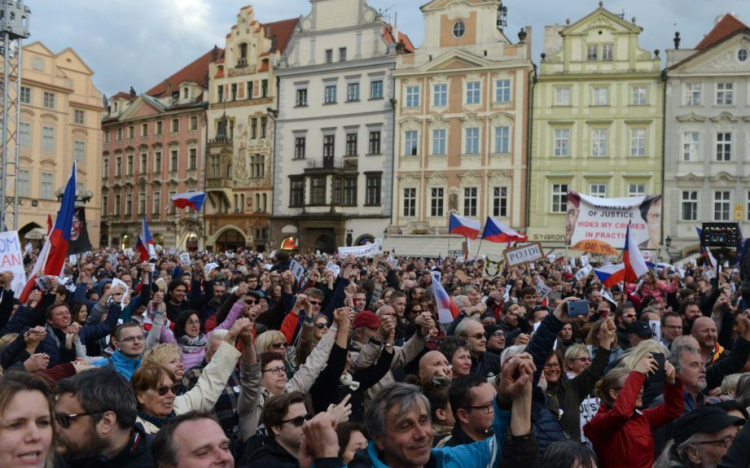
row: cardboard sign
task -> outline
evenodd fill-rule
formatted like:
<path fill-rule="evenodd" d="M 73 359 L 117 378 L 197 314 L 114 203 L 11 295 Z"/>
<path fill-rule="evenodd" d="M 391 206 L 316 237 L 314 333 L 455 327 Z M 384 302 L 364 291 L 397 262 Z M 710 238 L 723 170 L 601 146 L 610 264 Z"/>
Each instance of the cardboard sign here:
<path fill-rule="evenodd" d="M 587 255 L 582 255 L 580 258 L 581 263 L 584 267 L 589 265 L 589 259 Z"/>
<path fill-rule="evenodd" d="M 505 302 L 509 301 L 510 295 L 510 293 L 512 289 L 512 285 L 506 285 L 504 293 L 504 300 Z"/>
<path fill-rule="evenodd" d="M 208 264 L 204 266 L 204 276 L 208 277 L 212 271 L 218 267 L 219 265 L 216 263 L 208 263 Z"/>
<path fill-rule="evenodd" d="M 544 297 L 548 295 L 553 290 L 545 284 L 542 280 L 541 277 L 538 281 L 536 286 L 537 292 L 540 296 L 540 297 Z"/>
<path fill-rule="evenodd" d="M 13 273 L 14 277 L 11 283 L 11 288 L 14 292 L 14 296 L 18 298 L 22 292 L 26 282 L 26 277 L 23 260 L 23 255 L 17 231 L 8 231 L 0 233 L 0 272 L 8 271 Z"/>
<path fill-rule="evenodd" d="M 362 257 L 372 257 L 379 254 L 383 254 L 383 249 L 379 239 L 376 239 L 376 243 L 361 246 L 345 247 L 338 247 L 338 253 L 339 257 L 345 257 L 352 254 L 355 258 Z"/>
<path fill-rule="evenodd" d="M 326 266 L 326 270 L 332 272 L 335 276 L 339 276 L 340 272 L 340 266 L 333 262 L 334 261 L 329 261 L 327 265 Z"/>
<path fill-rule="evenodd" d="M 547 255 L 547 258 L 549 262 L 554 263 L 556 259 L 557 259 L 556 254 L 552 253 Z"/>
<path fill-rule="evenodd" d="M 76 264 L 77 262 L 77 254 L 73 254 L 69 256 L 69 258 L 68 262 L 72 264 Z"/>
<path fill-rule="evenodd" d="M 298 283 L 301 281 L 304 276 L 305 272 L 305 269 L 295 260 L 291 260 L 290 265 L 290 270 Z"/>
<path fill-rule="evenodd" d="M 129 301 L 127 300 L 129 296 L 130 289 L 127 285 L 127 284 L 117 278 L 114 278 L 111 283 L 111 287 L 122 286 L 124 289 L 124 293 L 120 302 L 121 307 L 125 308 L 125 306 Z"/>
<path fill-rule="evenodd" d="M 577 280 L 581 280 L 585 278 L 590 274 L 593 269 L 593 267 L 589 265 L 588 265 L 578 271 L 575 275 L 575 279 Z"/>
<path fill-rule="evenodd" d="M 583 427 L 592 420 L 598 411 L 601 404 L 600 399 L 595 397 L 590 397 L 585 399 L 584 399 L 580 406 L 580 427 L 581 441 L 591 447 L 591 442 L 584 436 Z"/>
<path fill-rule="evenodd" d="M 545 258 L 542 248 L 540 243 L 533 242 L 515 249 L 505 249 L 504 254 L 505 264 L 510 267 L 517 266 L 537 261 Z"/>
<path fill-rule="evenodd" d="M 661 322 L 658 320 L 649 320 L 649 326 L 651 327 L 653 339 L 657 341 L 657 342 L 661 342 L 662 337 L 661 328 Z"/>
<path fill-rule="evenodd" d="M 191 261 L 189 252 L 184 252 L 179 255 L 179 257 L 180 263 L 185 266 L 186 266 L 190 265 Z"/>

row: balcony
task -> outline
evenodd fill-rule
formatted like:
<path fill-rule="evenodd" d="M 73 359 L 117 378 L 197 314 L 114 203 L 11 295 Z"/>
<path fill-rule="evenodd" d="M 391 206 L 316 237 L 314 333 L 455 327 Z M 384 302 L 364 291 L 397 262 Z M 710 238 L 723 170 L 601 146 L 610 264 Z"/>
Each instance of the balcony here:
<path fill-rule="evenodd" d="M 320 159 L 310 159 L 306 160 L 305 173 L 320 174 L 325 174 L 336 173 L 342 171 L 344 165 L 341 160 L 336 161 L 334 157 L 324 157 Z"/>
<path fill-rule="evenodd" d="M 220 189 L 229 188 L 229 189 L 233 188 L 233 182 L 231 178 L 219 177 L 206 177 L 206 189 Z"/>

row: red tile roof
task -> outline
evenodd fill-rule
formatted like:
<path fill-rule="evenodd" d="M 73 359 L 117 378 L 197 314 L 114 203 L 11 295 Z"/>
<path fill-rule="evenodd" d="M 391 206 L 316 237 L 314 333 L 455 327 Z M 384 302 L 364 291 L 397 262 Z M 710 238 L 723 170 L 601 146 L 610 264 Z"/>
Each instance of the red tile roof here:
<path fill-rule="evenodd" d="M 744 29 L 750 29 L 732 14 L 726 14 L 714 27 L 709 34 L 705 36 L 701 42 L 696 47 L 697 50 L 704 50 L 710 47 L 739 30 Z"/>
<path fill-rule="evenodd" d="M 299 18 L 295 18 L 269 23 L 260 24 L 264 31 L 264 32 L 268 32 L 270 27 L 270 33 L 267 37 L 272 40 L 275 36 L 276 42 L 276 48 L 272 51 L 277 51 L 284 53 L 295 28 L 299 21 Z"/>
<path fill-rule="evenodd" d="M 113 95 L 111 99 L 113 100 L 117 99 L 121 99 L 130 100 L 131 97 L 129 93 L 125 92 L 119 92 L 114 95 Z"/>
<path fill-rule="evenodd" d="M 207 88 L 206 78 L 213 54 L 213 49 L 209 51 L 185 67 L 178 71 L 149 90 L 146 94 L 156 97 L 162 97 L 166 92 L 168 81 L 171 85 L 174 90 L 182 83 L 188 81 L 194 82 L 203 88 Z M 223 51 L 222 49 L 217 49 L 219 57 Z"/>
<path fill-rule="evenodd" d="M 404 42 L 406 53 L 414 53 L 415 48 L 409 37 L 405 34 L 399 31 L 398 34 L 398 40 L 395 40 L 393 33 L 393 29 L 392 25 L 388 24 L 384 27 L 383 36 L 387 44 L 397 44 L 400 42 Z"/>

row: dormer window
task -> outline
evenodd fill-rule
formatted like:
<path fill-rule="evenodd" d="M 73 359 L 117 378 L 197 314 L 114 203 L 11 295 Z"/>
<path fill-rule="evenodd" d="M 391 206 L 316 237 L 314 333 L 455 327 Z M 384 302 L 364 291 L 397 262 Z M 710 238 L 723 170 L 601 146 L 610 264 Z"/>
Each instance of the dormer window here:
<path fill-rule="evenodd" d="M 114 113 L 117 113 L 118 111 L 118 104 L 116 101 L 114 104 Z"/>
<path fill-rule="evenodd" d="M 744 48 L 740 48 L 738 52 L 738 59 L 740 62 L 744 62 L 747 60 L 748 56 L 748 50 Z"/>
<path fill-rule="evenodd" d="M 463 22 L 464 21 L 459 20 L 454 23 L 453 28 L 453 35 L 457 38 L 461 38 L 465 33 L 465 26 Z"/>
<path fill-rule="evenodd" d="M 244 43 L 240 45 L 240 59 L 246 59 L 247 57 L 247 45 L 248 44 Z"/>
<path fill-rule="evenodd" d="M 189 88 L 185 87 L 184 89 L 183 87 L 183 99 L 188 99 L 189 95 Z"/>

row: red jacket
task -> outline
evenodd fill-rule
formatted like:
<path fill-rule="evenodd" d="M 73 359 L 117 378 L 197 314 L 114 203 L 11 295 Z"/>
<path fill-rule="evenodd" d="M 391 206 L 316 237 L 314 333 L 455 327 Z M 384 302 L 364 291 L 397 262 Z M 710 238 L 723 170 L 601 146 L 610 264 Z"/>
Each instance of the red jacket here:
<path fill-rule="evenodd" d="M 665 382 L 665 403 L 650 409 L 636 410 L 635 403 L 646 379 L 645 375 L 634 370 L 629 375 L 613 407 L 602 404 L 594 418 L 583 427 L 584 433 L 592 443 L 599 458 L 601 468 L 652 468 L 654 461 L 654 443 L 651 431 L 676 419 L 683 414 L 684 401 L 682 381 L 677 376 L 676 383 L 671 385 Z"/>

